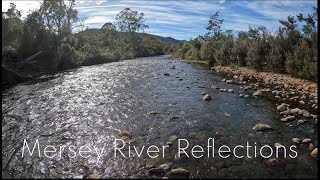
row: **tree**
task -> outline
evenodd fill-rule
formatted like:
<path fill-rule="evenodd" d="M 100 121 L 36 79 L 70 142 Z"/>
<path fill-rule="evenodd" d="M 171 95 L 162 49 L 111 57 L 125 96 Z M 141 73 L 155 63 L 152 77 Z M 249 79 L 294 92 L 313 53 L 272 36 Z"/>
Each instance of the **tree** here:
<path fill-rule="evenodd" d="M 217 37 L 221 34 L 222 30 L 221 31 L 221 26 L 223 22 L 223 19 L 219 19 L 219 11 L 216 12 L 210 16 L 210 18 L 208 22 L 208 25 L 205 27 L 208 31 L 205 36 L 205 39 L 207 39 L 211 36 Z"/>
<path fill-rule="evenodd" d="M 116 24 L 120 31 L 125 32 L 135 33 L 136 32 L 144 31 L 144 29 L 148 28 L 148 25 L 145 24 L 144 13 L 140 13 L 129 8 L 126 8 L 116 15 Z"/>

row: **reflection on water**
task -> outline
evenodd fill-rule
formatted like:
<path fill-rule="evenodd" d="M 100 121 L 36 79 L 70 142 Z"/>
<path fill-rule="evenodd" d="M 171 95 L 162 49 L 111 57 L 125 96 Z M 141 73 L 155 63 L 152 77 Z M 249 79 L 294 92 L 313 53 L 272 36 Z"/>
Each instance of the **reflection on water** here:
<path fill-rule="evenodd" d="M 2 167 L 2 171 L 11 177 L 19 178 L 23 177 L 32 178 L 80 178 L 94 172 L 101 174 L 105 178 L 117 178 L 132 177 L 144 171 L 149 164 L 157 166 L 164 163 L 172 162 L 174 167 L 182 167 L 188 170 L 195 177 L 236 177 L 240 178 L 269 177 L 317 177 L 317 167 L 315 158 L 310 157 L 310 150 L 304 145 L 298 146 L 298 157 L 294 159 L 282 159 L 283 166 L 274 168 L 268 166 L 263 158 L 247 158 L 239 159 L 232 157 L 226 159 L 216 158 L 205 158 L 175 159 L 177 145 L 176 141 L 167 151 L 165 158 L 160 157 L 155 159 L 134 156 L 127 158 L 113 156 L 113 145 L 115 137 L 121 132 L 126 131 L 132 135 L 135 141 L 132 145 L 139 147 L 150 145 L 162 146 L 166 144 L 170 136 L 175 135 L 179 138 L 189 139 L 190 146 L 198 144 L 206 147 L 208 138 L 214 138 L 217 144 L 225 144 L 231 147 L 241 144 L 245 145 L 247 141 L 261 145 L 268 144 L 272 146 L 277 142 L 289 147 L 292 143 L 292 137 L 317 139 L 316 133 L 312 126 L 308 123 L 303 126 L 290 127 L 281 122 L 274 103 L 264 98 L 239 98 L 240 85 L 221 82 L 222 77 L 207 70 L 199 65 L 176 61 L 167 56 L 159 56 L 85 67 L 58 74 L 54 78 L 47 81 L 18 85 L 2 94 Z M 89 158 L 72 158 L 68 156 L 68 151 L 62 151 L 61 158 L 57 156 L 51 159 L 46 157 L 28 156 L 21 157 L 23 139 L 27 139 L 31 143 L 38 139 L 42 148 L 49 145 L 57 147 L 66 146 L 87 146 L 101 148 L 106 147 L 103 155 L 98 162 L 94 150 Z M 251 129 L 256 123 L 265 123 L 270 125 L 275 129 L 262 133 L 257 133 Z M 220 92 L 216 89 L 210 88 L 212 84 L 222 87 L 234 89 L 235 93 Z M 214 98 L 210 101 L 203 101 L 201 92 L 208 92 Z M 148 115 L 152 111 L 158 112 L 158 114 Z M 174 63 L 175 69 L 170 68 Z"/>

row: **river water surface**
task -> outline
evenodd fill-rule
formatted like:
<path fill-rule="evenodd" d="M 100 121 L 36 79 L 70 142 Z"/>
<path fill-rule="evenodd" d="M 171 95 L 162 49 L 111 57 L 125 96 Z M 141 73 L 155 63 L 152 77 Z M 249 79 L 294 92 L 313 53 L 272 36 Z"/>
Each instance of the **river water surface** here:
<path fill-rule="evenodd" d="M 225 178 L 288 178 L 317 177 L 317 160 L 311 156 L 306 144 L 297 145 L 298 156 L 293 159 L 289 157 L 280 159 L 279 165 L 271 168 L 263 157 L 251 158 L 246 157 L 239 159 L 234 156 L 224 159 L 217 157 L 207 157 L 205 153 L 203 158 L 174 158 L 177 151 L 177 139 L 166 151 L 165 157 L 149 158 L 144 151 L 142 157 L 138 157 L 133 153 L 132 157 L 125 158 L 120 156 L 114 157 L 114 140 L 118 134 L 125 131 L 131 134 L 135 142 L 130 143 L 140 149 L 144 146 L 155 145 L 160 147 L 166 144 L 173 135 L 179 138 L 188 139 L 190 147 L 200 145 L 206 148 L 208 138 L 214 138 L 217 145 L 227 145 L 231 147 L 238 145 L 245 146 L 247 141 L 253 146 L 255 141 L 258 148 L 267 144 L 273 147 L 276 142 L 286 146 L 288 152 L 292 142 L 292 138 L 297 137 L 301 139 L 310 138 L 316 143 L 317 139 L 317 132 L 309 122 L 302 126 L 296 126 L 296 122 L 292 122 L 292 126 L 287 125 L 280 121 L 281 117 L 277 111 L 275 102 L 262 97 L 256 98 L 251 96 L 253 91 L 243 91 L 238 84 L 227 84 L 221 81 L 224 77 L 215 73 L 200 65 L 173 60 L 168 56 L 158 56 L 79 68 L 51 76 L 45 80 L 26 83 L 18 85 L 2 93 L 2 171 L 7 177 L 22 178 L 81 178 L 89 174 L 95 173 L 99 174 L 104 178 L 132 178 L 144 173 L 150 165 L 158 166 L 164 163 L 173 163 L 172 168 L 179 167 L 186 169 L 191 173 L 191 177 L 208 178 L 220 177 Z M 98 162 L 94 151 L 86 154 L 92 155 L 88 158 L 72 158 L 68 156 L 69 151 L 62 151 L 61 159 L 57 154 L 53 159 L 44 156 L 38 157 L 36 153 L 31 157 L 28 153 L 22 158 L 22 147 L 25 138 L 32 149 L 35 139 L 39 139 L 40 149 L 50 145 L 57 147 L 66 146 L 85 146 L 101 148 L 106 145 L 106 149 Z M 265 123 L 271 125 L 274 129 L 262 133 L 252 130 L 253 126 L 258 123 Z M 210 87 L 214 85 L 234 89 L 234 93 L 222 92 Z M 208 93 L 212 96 L 212 101 L 203 101 L 202 91 Z M 240 98 L 238 93 L 249 94 L 250 98 Z M 147 113 L 153 111 L 159 113 L 152 115 Z"/>

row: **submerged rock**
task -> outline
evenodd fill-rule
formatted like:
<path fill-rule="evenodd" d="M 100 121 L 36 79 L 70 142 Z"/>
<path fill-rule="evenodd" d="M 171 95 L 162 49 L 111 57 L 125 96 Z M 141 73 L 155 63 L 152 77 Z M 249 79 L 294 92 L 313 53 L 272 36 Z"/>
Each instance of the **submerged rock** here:
<path fill-rule="evenodd" d="M 206 101 L 210 101 L 212 99 L 210 95 L 209 94 L 205 94 L 207 95 L 203 96 L 203 99 Z"/>
<path fill-rule="evenodd" d="M 233 93 L 235 91 L 232 89 L 228 89 L 229 94 L 230 93 Z"/>

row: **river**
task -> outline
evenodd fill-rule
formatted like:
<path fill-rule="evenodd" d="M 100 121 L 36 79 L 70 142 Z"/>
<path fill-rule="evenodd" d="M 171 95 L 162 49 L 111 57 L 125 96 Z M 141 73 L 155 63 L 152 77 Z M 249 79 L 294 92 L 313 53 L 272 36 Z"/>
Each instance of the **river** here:
<path fill-rule="evenodd" d="M 315 145 L 317 138 L 317 133 L 313 124 L 308 122 L 301 126 L 297 126 L 295 121 L 290 126 L 280 121 L 281 117 L 276 109 L 275 102 L 263 97 L 256 98 L 251 96 L 254 91 L 243 91 L 239 84 L 227 84 L 221 81 L 225 77 L 210 70 L 202 65 L 173 60 L 170 56 L 156 56 L 90 66 L 82 67 L 46 77 L 36 81 L 20 84 L 2 92 L 2 170 L 8 177 L 21 178 L 81 178 L 89 174 L 98 173 L 104 178 L 132 178 L 144 173 L 150 165 L 158 166 L 164 163 L 172 163 L 172 168 L 181 167 L 189 171 L 192 177 L 205 178 L 262 178 L 317 178 L 317 160 L 311 156 L 307 144 L 297 145 L 297 158 L 281 158 L 278 166 L 271 168 L 263 157 L 251 158 L 238 158 L 231 156 L 225 159 L 217 157 L 188 158 L 174 159 L 177 152 L 177 140 L 173 140 L 173 145 L 168 148 L 164 157 L 150 158 L 143 152 L 143 157 L 134 156 L 125 158 L 121 156 L 114 157 L 113 144 L 118 134 L 125 131 L 130 133 L 135 141 L 130 144 L 139 148 L 150 145 L 155 145 L 160 147 L 168 142 L 170 138 L 183 138 L 189 141 L 190 147 L 200 145 L 206 148 L 208 138 L 214 138 L 217 145 L 227 145 L 231 147 L 238 145 L 245 146 L 247 142 L 261 146 L 267 144 L 273 147 L 274 143 L 280 143 L 288 148 L 293 145 L 292 138 L 311 138 Z M 93 150 L 89 158 L 79 157 L 73 158 L 67 155 L 68 151 L 62 151 L 62 155 L 49 158 L 44 156 L 38 157 L 35 152 L 32 157 L 28 153 L 22 158 L 22 147 L 24 139 L 28 140 L 30 150 L 37 138 L 41 148 L 51 145 L 56 147 L 67 146 L 107 147 L 98 162 Z M 269 124 L 274 129 L 261 133 L 252 129 L 258 123 Z M 210 87 L 214 85 L 234 90 L 234 93 L 222 92 Z M 212 96 L 212 101 L 204 101 L 202 91 Z M 238 93 L 249 94 L 250 98 L 240 98 Z M 157 112 L 158 114 L 148 114 L 148 112 Z"/>

